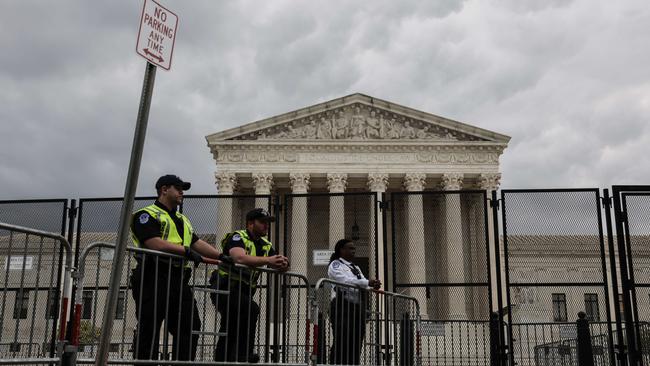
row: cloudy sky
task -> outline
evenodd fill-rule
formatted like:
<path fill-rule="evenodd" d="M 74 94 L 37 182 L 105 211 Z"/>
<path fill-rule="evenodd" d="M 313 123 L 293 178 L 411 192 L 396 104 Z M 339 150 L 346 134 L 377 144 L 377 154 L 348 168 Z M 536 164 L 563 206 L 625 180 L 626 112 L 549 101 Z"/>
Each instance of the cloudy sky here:
<path fill-rule="evenodd" d="M 156 177 L 171 171 L 195 183 L 192 193 L 214 193 L 213 173 L 215 166 L 204 139 L 207 134 L 348 94 L 359 92 L 512 136 L 511 144 L 502 157 L 502 188 L 604 186 L 615 184 L 650 184 L 650 7 L 647 0 L 632 0 L 370 1 L 160 1 L 180 16 L 172 71 L 158 70 L 138 192 L 149 195 Z M 0 183 L 0 199 L 115 196 L 123 194 L 145 63 L 134 51 L 142 1 L 46 1 L 3 0 L 0 4 Z"/>

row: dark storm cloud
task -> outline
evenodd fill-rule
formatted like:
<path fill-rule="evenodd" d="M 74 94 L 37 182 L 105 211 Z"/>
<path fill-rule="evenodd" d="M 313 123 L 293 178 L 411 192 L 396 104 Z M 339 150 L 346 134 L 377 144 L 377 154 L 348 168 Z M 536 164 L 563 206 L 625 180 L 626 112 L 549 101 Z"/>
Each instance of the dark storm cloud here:
<path fill-rule="evenodd" d="M 172 171 L 194 182 L 193 193 L 214 193 L 213 163 L 203 136 L 255 120 L 358 91 L 513 136 L 502 160 L 503 186 L 586 186 L 650 182 L 650 127 L 650 71 L 647 67 L 650 10 L 644 1 L 613 2 L 586 0 L 564 1 L 385 1 L 366 2 L 232 1 L 162 1 L 181 18 L 171 72 L 158 71 L 138 193 L 148 195 L 157 176 Z M 3 1 L 0 6 L 0 121 L 3 131 L 0 147 L 0 181 L 4 183 L 0 198 L 119 196 L 123 191 L 145 62 L 134 53 L 141 1 L 104 2 L 68 1 L 49 3 L 34 1 Z"/>

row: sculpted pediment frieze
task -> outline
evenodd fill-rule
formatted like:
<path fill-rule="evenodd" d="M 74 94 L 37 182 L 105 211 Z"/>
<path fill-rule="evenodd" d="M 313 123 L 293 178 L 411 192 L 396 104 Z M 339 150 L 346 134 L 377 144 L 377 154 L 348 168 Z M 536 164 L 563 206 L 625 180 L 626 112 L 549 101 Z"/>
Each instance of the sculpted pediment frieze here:
<path fill-rule="evenodd" d="M 431 122 L 409 117 L 387 110 L 359 103 L 327 110 L 273 126 L 249 132 L 231 138 L 228 140 L 415 140 L 438 141 L 485 141 L 485 139 L 441 126 Z"/>

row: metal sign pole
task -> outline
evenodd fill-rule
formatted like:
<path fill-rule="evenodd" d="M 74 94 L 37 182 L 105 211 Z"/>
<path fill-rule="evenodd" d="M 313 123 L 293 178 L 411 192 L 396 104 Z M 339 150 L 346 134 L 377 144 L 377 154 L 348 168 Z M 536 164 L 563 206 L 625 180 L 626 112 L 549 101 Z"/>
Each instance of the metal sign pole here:
<path fill-rule="evenodd" d="M 114 315 L 116 311 L 118 295 L 121 279 L 123 265 L 130 225 L 131 214 L 136 190 L 147 126 L 150 107 L 156 71 L 156 66 L 147 62 L 133 143 L 123 203 L 121 213 L 116 246 L 112 265 L 111 274 L 98 349 L 95 366 L 103 366 L 107 364 L 109 347 L 111 339 Z"/>

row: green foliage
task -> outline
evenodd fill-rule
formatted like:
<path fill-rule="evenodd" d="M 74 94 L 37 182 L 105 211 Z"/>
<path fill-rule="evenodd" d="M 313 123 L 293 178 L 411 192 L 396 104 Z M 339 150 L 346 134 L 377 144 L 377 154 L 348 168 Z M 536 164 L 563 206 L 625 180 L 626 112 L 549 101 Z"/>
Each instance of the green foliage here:
<path fill-rule="evenodd" d="M 98 342 L 101 332 L 100 328 L 92 325 L 90 321 L 86 320 L 82 320 L 80 323 L 79 341 L 81 345 L 86 345 L 95 344 Z"/>

